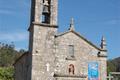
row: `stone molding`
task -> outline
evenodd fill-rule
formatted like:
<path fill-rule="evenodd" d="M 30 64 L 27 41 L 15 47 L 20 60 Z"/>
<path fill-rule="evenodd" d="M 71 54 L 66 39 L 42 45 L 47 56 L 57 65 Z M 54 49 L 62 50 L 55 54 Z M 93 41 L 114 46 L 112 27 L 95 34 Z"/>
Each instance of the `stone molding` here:
<path fill-rule="evenodd" d="M 69 78 L 67 77 L 76 78 L 87 78 L 87 75 L 81 75 L 83 74 L 79 75 L 68 75 L 58 74 L 54 74 L 54 77 L 64 77 Z"/>

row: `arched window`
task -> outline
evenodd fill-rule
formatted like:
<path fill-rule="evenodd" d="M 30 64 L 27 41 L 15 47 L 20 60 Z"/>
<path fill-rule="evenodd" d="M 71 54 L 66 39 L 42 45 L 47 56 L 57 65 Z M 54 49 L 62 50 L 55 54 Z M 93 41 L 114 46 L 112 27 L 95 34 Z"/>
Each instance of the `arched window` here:
<path fill-rule="evenodd" d="M 70 64 L 69 67 L 69 74 L 74 75 L 74 73 L 75 69 L 73 64 Z"/>

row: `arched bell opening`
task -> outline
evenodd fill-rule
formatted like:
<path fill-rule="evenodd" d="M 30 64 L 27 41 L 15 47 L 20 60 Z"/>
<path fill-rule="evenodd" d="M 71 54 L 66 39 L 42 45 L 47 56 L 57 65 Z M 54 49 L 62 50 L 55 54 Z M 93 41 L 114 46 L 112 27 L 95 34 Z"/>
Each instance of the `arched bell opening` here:
<path fill-rule="evenodd" d="M 43 6 L 42 19 L 42 23 L 46 23 L 49 24 L 50 22 L 50 4 L 51 0 L 43 0 Z"/>

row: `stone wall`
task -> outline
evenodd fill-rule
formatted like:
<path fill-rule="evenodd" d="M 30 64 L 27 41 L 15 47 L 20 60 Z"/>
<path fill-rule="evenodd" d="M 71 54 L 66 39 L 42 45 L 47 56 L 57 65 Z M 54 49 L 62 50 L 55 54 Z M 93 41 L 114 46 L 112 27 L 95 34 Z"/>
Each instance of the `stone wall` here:
<path fill-rule="evenodd" d="M 27 67 L 28 69 L 27 64 L 27 59 L 28 53 L 23 54 L 19 59 L 18 59 L 14 65 L 15 67 L 15 80 L 27 80 Z"/>
<path fill-rule="evenodd" d="M 98 50 L 89 44 L 78 36 L 72 32 L 70 32 L 64 35 L 60 36 L 59 35 L 56 39 L 56 43 L 55 41 L 56 47 L 56 56 L 55 54 L 56 60 L 55 64 L 56 66 L 56 74 L 69 75 L 68 68 L 69 65 L 72 64 L 75 66 L 75 75 L 88 75 L 88 63 L 91 62 L 96 62 L 100 63 L 99 58 L 97 55 L 99 51 L 100 50 Z M 72 59 L 69 58 L 69 45 L 74 45 L 74 56 L 76 56 Z"/>
<path fill-rule="evenodd" d="M 33 39 L 31 43 L 32 43 L 32 49 L 31 47 L 32 51 L 31 49 L 32 53 L 31 51 L 32 55 L 31 53 L 32 57 L 32 75 L 31 73 L 32 78 L 30 79 L 35 80 L 49 80 L 53 78 L 54 68 L 54 57 L 55 59 L 54 54 L 55 54 L 54 51 L 54 36 L 56 32 L 57 29 L 55 28 L 43 26 L 38 25 L 34 25 L 33 28 L 34 32 L 33 30 L 33 35 L 32 39 Z M 48 67 L 46 66 L 49 65 Z M 47 69 L 48 68 L 50 69 Z"/>
<path fill-rule="evenodd" d="M 42 27 L 36 25 L 34 28 L 33 42 L 30 44 L 34 45 L 32 47 L 32 55 L 31 53 L 23 55 L 16 63 L 15 66 L 15 80 L 87 80 L 88 76 L 88 63 L 91 62 L 98 62 L 99 66 L 99 79 L 102 80 L 106 80 L 106 57 L 98 57 L 98 54 L 99 50 L 89 44 L 84 40 L 79 37 L 79 36 L 72 32 L 67 33 L 61 36 L 57 36 L 57 37 L 54 36 L 56 32 L 56 28 L 52 28 Z M 69 45 L 74 45 L 74 57 L 70 57 L 69 50 Z M 72 64 L 73 64 L 75 69 L 74 74 L 75 75 L 71 75 L 69 72 L 69 65 Z M 50 64 L 49 65 L 49 66 L 46 65 Z M 55 76 L 56 75 L 58 76 Z"/>

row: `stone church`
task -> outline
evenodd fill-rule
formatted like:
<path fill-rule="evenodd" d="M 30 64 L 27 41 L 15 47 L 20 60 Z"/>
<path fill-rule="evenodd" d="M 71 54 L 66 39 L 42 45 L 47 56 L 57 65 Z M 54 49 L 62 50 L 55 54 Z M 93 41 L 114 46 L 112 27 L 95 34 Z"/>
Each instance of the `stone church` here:
<path fill-rule="evenodd" d="M 30 26 L 28 30 L 30 34 L 29 37 L 29 51 L 25 53 L 18 59 L 16 61 L 14 64 L 15 70 L 15 80 L 106 80 L 107 73 L 106 72 L 107 51 L 106 48 L 106 41 L 104 37 L 102 37 L 101 46 L 99 47 L 96 46 L 80 34 L 74 30 L 74 21 L 72 18 L 70 23 L 69 28 L 66 32 L 60 33 L 57 32 L 58 28 L 57 18 L 58 14 L 58 0 L 31 0 L 31 13 Z"/>

